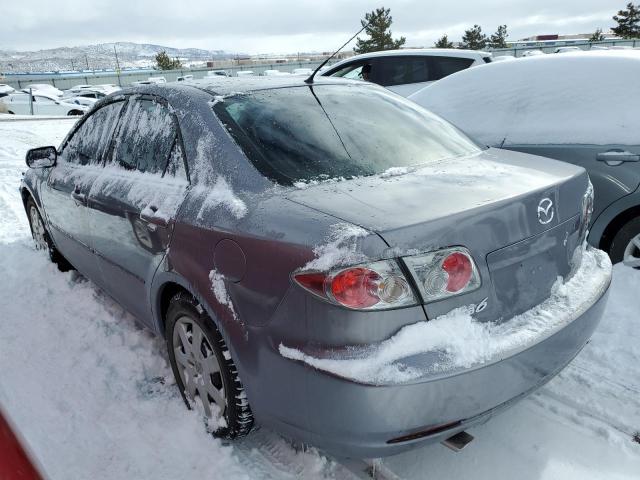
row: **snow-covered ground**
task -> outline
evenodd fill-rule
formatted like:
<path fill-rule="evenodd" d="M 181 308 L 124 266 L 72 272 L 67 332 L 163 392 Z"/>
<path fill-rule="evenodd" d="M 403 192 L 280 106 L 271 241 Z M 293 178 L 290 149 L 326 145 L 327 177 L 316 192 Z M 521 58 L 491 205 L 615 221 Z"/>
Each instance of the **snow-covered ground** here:
<path fill-rule="evenodd" d="M 26 149 L 40 145 L 57 144 L 75 120 L 0 122 L 0 373 L 0 405 L 22 433 L 40 464 L 51 479 L 135 479 L 355 478 L 358 465 L 324 457 L 315 451 L 296 451 L 276 434 L 261 428 L 239 443 L 226 444 L 208 435 L 197 416 L 186 410 L 174 385 L 161 341 L 135 325 L 133 318 L 94 285 L 76 273 L 61 273 L 40 253 L 32 250 L 26 219 L 17 191 Z M 376 470 L 382 478 L 565 479 L 640 479 L 640 444 L 632 441 L 640 426 L 640 272 L 616 265 L 609 303 L 603 320 L 591 342 L 567 369 L 540 391 L 484 425 L 470 431 L 477 439 L 458 455 L 437 444 L 376 462 Z"/>

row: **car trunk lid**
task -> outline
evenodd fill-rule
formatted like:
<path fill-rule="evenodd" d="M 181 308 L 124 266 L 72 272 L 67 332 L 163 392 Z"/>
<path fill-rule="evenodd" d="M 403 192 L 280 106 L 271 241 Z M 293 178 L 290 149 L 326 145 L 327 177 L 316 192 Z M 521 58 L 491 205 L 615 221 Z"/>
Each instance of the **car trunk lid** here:
<path fill-rule="evenodd" d="M 478 265 L 482 279 L 482 287 L 475 292 L 430 303 L 425 307 L 430 317 L 439 315 L 459 306 L 487 301 L 490 305 L 481 312 L 480 318 L 510 317 L 538 303 L 548 296 L 557 275 L 564 276 L 569 272 L 571 254 L 577 243 L 580 206 L 587 183 L 586 171 L 578 167 L 544 158 L 519 153 L 490 149 L 476 155 L 434 163 L 411 172 L 390 171 L 381 176 L 360 178 L 347 181 L 324 183 L 289 193 L 289 199 L 373 231 L 380 235 L 390 247 L 389 256 L 403 256 L 458 245 L 468 248 Z"/>

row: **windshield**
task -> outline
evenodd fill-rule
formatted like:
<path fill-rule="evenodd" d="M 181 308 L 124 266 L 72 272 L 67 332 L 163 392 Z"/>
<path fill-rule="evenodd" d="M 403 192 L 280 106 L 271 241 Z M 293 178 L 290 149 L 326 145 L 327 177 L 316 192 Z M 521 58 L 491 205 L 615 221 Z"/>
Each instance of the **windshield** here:
<path fill-rule="evenodd" d="M 263 175 L 283 185 L 330 178 L 349 178 L 379 174 L 393 167 L 404 167 L 424 164 L 443 159 L 477 152 L 480 148 L 452 125 L 411 102 L 379 88 L 341 85 L 325 85 L 282 88 L 229 97 L 213 106 L 222 122 L 253 164 Z"/>

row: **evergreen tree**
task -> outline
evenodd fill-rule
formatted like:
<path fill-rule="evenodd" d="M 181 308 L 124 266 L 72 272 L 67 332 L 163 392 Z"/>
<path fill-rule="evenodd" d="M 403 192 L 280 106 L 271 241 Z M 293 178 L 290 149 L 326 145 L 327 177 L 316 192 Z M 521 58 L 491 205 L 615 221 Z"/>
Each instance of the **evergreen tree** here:
<path fill-rule="evenodd" d="M 160 70 L 170 70 L 179 69 L 183 66 L 178 58 L 172 59 L 166 54 L 166 51 L 162 51 L 157 54 L 155 58 L 156 62 L 156 68 Z"/>
<path fill-rule="evenodd" d="M 434 47 L 437 48 L 453 48 L 453 43 L 448 40 L 448 36 L 445 34 L 439 39 L 435 42 Z"/>
<path fill-rule="evenodd" d="M 370 38 L 363 41 L 358 37 L 354 52 L 358 54 L 376 51 L 396 49 L 400 48 L 406 41 L 405 37 L 401 37 L 395 41 L 392 37 L 392 33 L 389 29 L 392 23 L 392 18 L 390 14 L 390 9 L 386 9 L 382 7 L 365 14 L 365 19 L 361 21 L 362 26 L 365 27 L 365 32 Z"/>
<path fill-rule="evenodd" d="M 463 49 L 478 50 L 485 48 L 487 43 L 487 37 L 483 34 L 480 26 L 476 24 L 471 28 L 465 31 L 462 39 Z"/>
<path fill-rule="evenodd" d="M 626 5 L 626 10 L 620 10 L 617 15 L 613 16 L 613 20 L 617 22 L 617 26 L 611 29 L 615 34 L 623 38 L 640 38 L 640 5 L 634 5 L 631 1 Z"/>
<path fill-rule="evenodd" d="M 605 40 L 605 38 L 603 34 L 602 35 L 602 30 L 601 28 L 597 28 L 596 30 L 590 38 L 589 41 L 590 43 L 595 42 L 600 42 Z"/>
<path fill-rule="evenodd" d="M 502 48 L 507 48 L 506 38 L 508 37 L 507 29 L 507 25 L 500 25 L 495 33 L 491 35 L 488 44 L 489 47 L 497 49 Z"/>

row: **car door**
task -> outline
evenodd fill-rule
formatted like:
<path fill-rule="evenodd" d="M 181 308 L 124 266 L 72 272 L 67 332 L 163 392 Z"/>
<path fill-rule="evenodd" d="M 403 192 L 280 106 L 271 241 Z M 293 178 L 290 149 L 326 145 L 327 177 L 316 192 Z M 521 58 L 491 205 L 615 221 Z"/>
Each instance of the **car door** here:
<path fill-rule="evenodd" d="M 96 251 L 104 287 L 123 305 L 145 323 L 151 323 L 148 295 L 152 279 L 168 248 L 175 218 L 189 185 L 181 140 L 177 120 L 161 98 L 147 96 L 135 96 L 130 98 L 109 152 L 105 168 L 92 186 L 89 197 L 89 226 L 93 234 L 93 247 Z"/>
<path fill-rule="evenodd" d="M 97 276 L 97 264 L 91 250 L 92 236 L 88 226 L 87 207 L 87 196 L 90 188 L 102 169 L 102 161 L 124 102 L 115 101 L 102 107 L 83 119 L 62 145 L 56 166 L 52 170 L 41 193 L 44 210 L 49 222 L 53 239 L 61 252 L 79 271 L 95 280 Z"/>
<path fill-rule="evenodd" d="M 13 112 L 14 114 L 21 115 L 30 115 L 29 100 L 29 95 L 25 93 L 18 93 L 9 96 L 9 101 L 4 103 L 7 103 L 9 111 Z"/>
<path fill-rule="evenodd" d="M 65 113 L 60 105 L 50 98 L 39 95 L 34 95 L 34 114 L 39 115 L 64 115 Z"/>
<path fill-rule="evenodd" d="M 561 144 L 557 145 L 509 145 L 504 148 L 547 157 L 582 166 L 587 170 L 594 187 L 594 211 L 592 219 L 596 219 L 601 212 L 616 200 L 635 191 L 640 185 L 640 145 L 598 145 Z"/>

